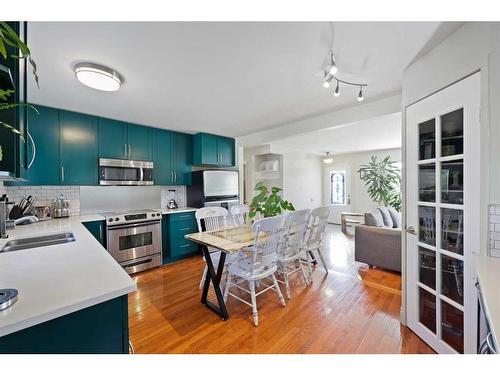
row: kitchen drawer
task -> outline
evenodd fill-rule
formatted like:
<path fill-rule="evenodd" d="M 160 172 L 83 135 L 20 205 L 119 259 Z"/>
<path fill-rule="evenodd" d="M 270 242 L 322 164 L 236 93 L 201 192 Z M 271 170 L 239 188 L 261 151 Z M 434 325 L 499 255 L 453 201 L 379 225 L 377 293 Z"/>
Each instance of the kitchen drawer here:
<path fill-rule="evenodd" d="M 171 223 L 176 222 L 188 220 L 192 220 L 196 221 L 195 217 L 195 213 L 194 211 L 192 212 L 188 212 L 172 214 L 169 214 L 169 220 Z"/>
<path fill-rule="evenodd" d="M 196 253 L 198 250 L 198 246 L 196 243 L 184 238 L 171 238 L 171 246 L 170 244 L 171 257 L 176 257 L 191 253 Z"/>
<path fill-rule="evenodd" d="M 169 228 L 170 236 L 173 238 L 177 238 L 179 237 L 184 238 L 185 235 L 188 234 L 199 231 L 198 230 L 196 221 L 192 220 L 184 220 L 186 221 L 172 222 L 170 223 Z"/>

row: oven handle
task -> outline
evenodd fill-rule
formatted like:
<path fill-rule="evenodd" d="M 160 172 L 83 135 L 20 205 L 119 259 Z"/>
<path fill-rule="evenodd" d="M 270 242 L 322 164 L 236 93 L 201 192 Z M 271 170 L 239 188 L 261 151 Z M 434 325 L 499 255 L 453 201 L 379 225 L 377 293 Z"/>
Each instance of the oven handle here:
<path fill-rule="evenodd" d="M 138 227 L 143 226 L 144 227 L 148 226 L 159 225 L 161 224 L 161 220 L 155 221 L 157 220 L 154 221 L 144 222 L 132 224 L 119 225 L 113 226 L 107 226 L 107 231 L 114 230 L 129 228 Z"/>
<path fill-rule="evenodd" d="M 151 258 L 147 258 L 149 259 L 139 261 L 124 265 L 122 265 L 122 268 L 127 268 L 136 266 L 152 262 L 153 259 Z"/>

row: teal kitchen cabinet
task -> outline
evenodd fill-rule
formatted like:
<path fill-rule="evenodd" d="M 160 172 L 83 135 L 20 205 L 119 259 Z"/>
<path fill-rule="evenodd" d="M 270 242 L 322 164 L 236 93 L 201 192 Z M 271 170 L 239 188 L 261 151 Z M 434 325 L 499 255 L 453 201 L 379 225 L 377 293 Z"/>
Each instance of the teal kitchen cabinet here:
<path fill-rule="evenodd" d="M 111 119 L 99 118 L 98 122 L 99 142 L 99 158 L 123 159 L 127 159 L 127 123 Z"/>
<path fill-rule="evenodd" d="M 154 170 L 153 175 L 155 185 L 174 185 L 173 165 L 172 156 L 173 158 L 172 143 L 172 132 L 161 129 L 153 129 L 153 143 L 152 141 Z"/>
<path fill-rule="evenodd" d="M 148 127 L 133 124 L 111 119 L 99 118 L 99 158 L 123 159 L 136 160 L 144 160 L 148 161 L 152 160 L 151 141 L 151 135 L 152 129 Z"/>
<path fill-rule="evenodd" d="M 129 329 L 128 324 L 128 296 L 124 295 L 92 306 L 4 336 L 0 338 L 0 354 L 128 354 Z"/>
<path fill-rule="evenodd" d="M 99 220 L 99 221 L 84 222 L 82 223 L 85 227 L 99 242 L 103 247 L 106 247 L 106 242 L 104 226 L 104 221 Z"/>
<path fill-rule="evenodd" d="M 229 166 L 235 166 L 235 144 L 234 139 L 206 133 L 198 133 L 193 136 L 193 164 L 198 165 Z"/>
<path fill-rule="evenodd" d="M 152 160 L 151 149 L 151 128 L 143 126 L 128 124 L 127 128 L 128 150 L 128 159 L 133 160 L 143 160 L 150 161 Z"/>
<path fill-rule="evenodd" d="M 220 157 L 219 161 L 219 165 L 224 166 L 235 166 L 235 141 L 233 138 L 223 137 L 218 137 L 218 148 Z"/>
<path fill-rule="evenodd" d="M 6 185 L 59 185 L 60 181 L 60 174 L 59 143 L 60 134 L 59 127 L 59 110 L 52 108 L 40 106 L 36 106 L 39 115 L 34 111 L 28 111 L 28 121 L 29 131 L 34 143 L 28 142 L 28 161 L 34 160 L 28 169 L 25 178 L 28 180 L 24 182 L 6 182 Z"/>
<path fill-rule="evenodd" d="M 164 264 L 195 255 L 199 253 L 198 246 L 195 242 L 183 238 L 186 234 L 193 233 L 198 231 L 194 212 L 185 212 L 183 213 L 179 213 L 163 215 L 162 226 L 163 256 L 163 262 Z"/>
<path fill-rule="evenodd" d="M 174 185 L 191 185 L 192 181 L 192 136 L 188 134 L 172 132 L 172 149 L 173 153 L 172 160 L 172 169 L 174 173 Z"/>
<path fill-rule="evenodd" d="M 97 120 L 95 117 L 73 112 L 60 110 L 59 114 L 60 122 L 60 180 L 62 185 L 98 185 L 98 159 Z"/>

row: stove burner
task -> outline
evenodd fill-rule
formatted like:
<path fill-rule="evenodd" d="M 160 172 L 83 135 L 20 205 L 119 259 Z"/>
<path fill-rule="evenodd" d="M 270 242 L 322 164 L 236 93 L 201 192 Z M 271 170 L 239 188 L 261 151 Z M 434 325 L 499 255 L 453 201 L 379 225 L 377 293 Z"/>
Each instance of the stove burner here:
<path fill-rule="evenodd" d="M 15 303 L 17 301 L 18 291 L 17 289 L 0 289 L 0 311 L 5 309 L 9 307 Z"/>

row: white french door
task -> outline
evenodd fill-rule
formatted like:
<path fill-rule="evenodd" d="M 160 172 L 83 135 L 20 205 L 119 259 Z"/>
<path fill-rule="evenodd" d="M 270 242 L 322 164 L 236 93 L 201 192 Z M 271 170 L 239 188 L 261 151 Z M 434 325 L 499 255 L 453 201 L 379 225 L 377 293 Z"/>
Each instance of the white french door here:
<path fill-rule="evenodd" d="M 480 104 L 480 73 L 476 73 L 407 108 L 406 113 L 406 223 L 407 277 L 406 281 L 408 326 L 438 353 L 476 353 L 477 315 L 477 300 L 474 286 L 475 270 L 473 253 L 479 252 L 480 240 L 479 236 L 480 126 L 479 120 Z"/>
<path fill-rule="evenodd" d="M 329 223 L 340 224 L 340 217 L 342 212 L 351 212 L 352 210 L 351 198 L 352 194 L 351 189 L 351 174 L 352 170 L 351 166 L 332 166 L 324 169 L 324 178 L 325 182 L 324 195 L 325 204 L 331 205 L 330 215 L 328 221 Z"/>

